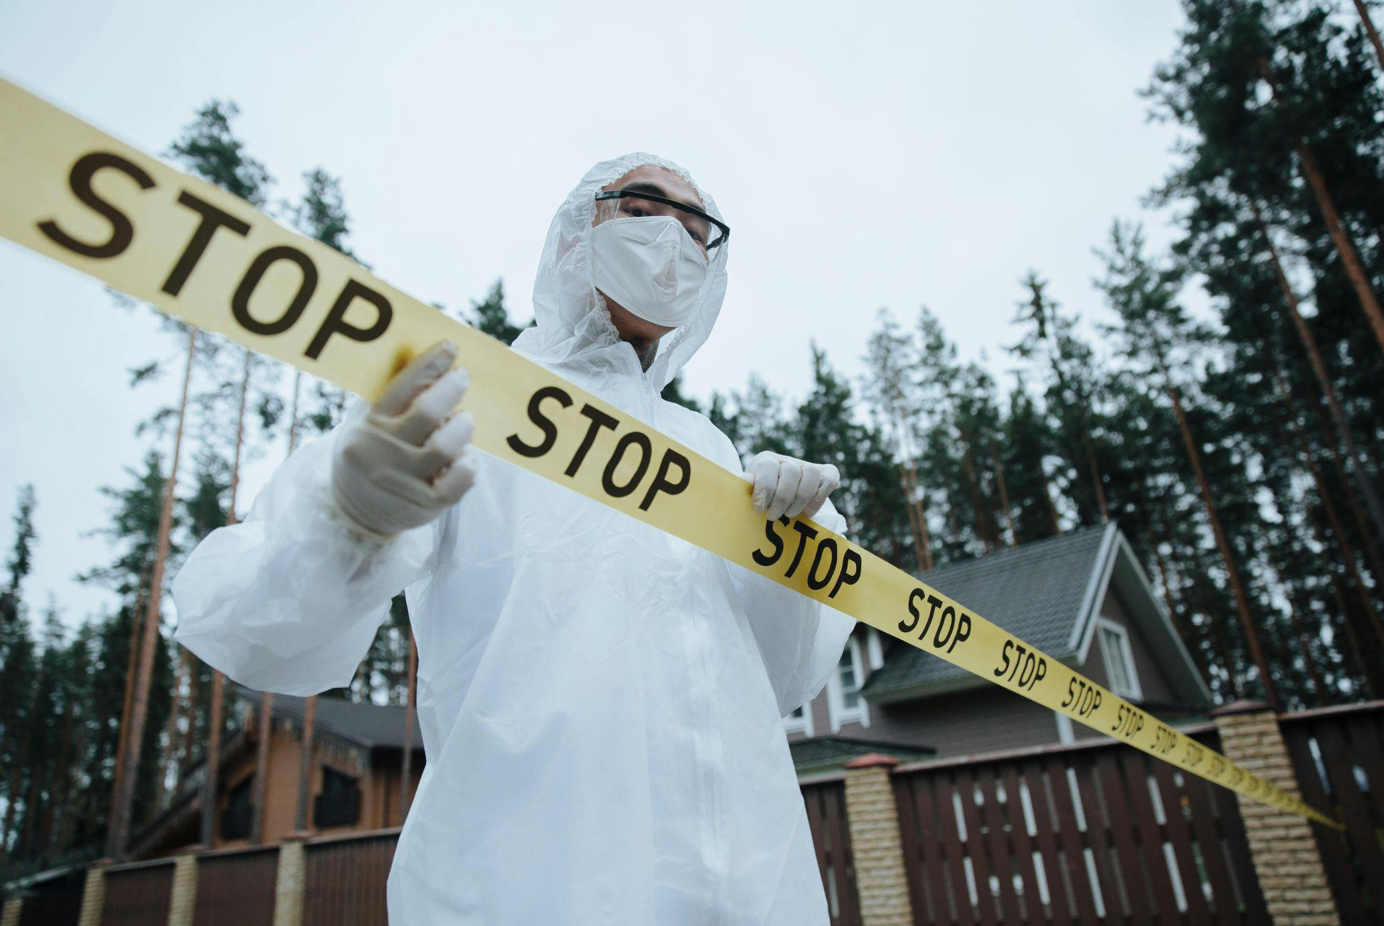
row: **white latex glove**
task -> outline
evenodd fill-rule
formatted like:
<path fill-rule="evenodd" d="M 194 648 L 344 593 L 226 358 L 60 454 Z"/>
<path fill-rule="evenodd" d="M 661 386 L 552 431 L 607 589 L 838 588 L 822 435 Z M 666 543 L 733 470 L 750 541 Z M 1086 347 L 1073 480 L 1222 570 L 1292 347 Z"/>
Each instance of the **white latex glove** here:
<path fill-rule="evenodd" d="M 768 519 L 775 520 L 782 516 L 795 517 L 799 515 L 811 517 L 817 513 L 828 497 L 840 485 L 840 473 L 834 464 L 814 464 L 765 450 L 753 458 L 744 478 L 753 485 L 752 503 L 756 511 L 767 513 Z"/>
<path fill-rule="evenodd" d="M 458 352 L 455 345 L 444 341 L 420 355 L 396 375 L 366 416 L 347 426 L 337 441 L 332 462 L 332 497 L 343 514 L 365 533 L 384 539 L 427 523 L 458 502 L 474 481 L 474 464 L 465 453 L 473 431 L 473 417 L 467 412 L 451 414 L 469 386 L 469 374 L 461 368 L 447 372 Z"/>

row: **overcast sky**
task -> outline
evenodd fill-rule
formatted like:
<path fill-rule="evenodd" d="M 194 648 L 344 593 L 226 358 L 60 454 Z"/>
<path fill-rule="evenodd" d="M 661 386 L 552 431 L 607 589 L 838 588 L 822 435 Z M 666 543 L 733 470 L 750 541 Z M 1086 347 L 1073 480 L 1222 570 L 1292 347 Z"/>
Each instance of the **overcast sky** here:
<path fill-rule="evenodd" d="M 236 130 L 276 178 L 275 200 L 299 195 L 301 171 L 320 165 L 343 178 L 355 249 L 384 278 L 423 300 L 464 307 L 503 277 L 512 317 L 527 321 L 533 272 L 552 213 L 590 164 L 615 154 L 645 149 L 679 162 L 715 197 L 734 232 L 729 291 L 717 331 L 685 372 L 692 395 L 741 388 L 751 371 L 793 396 L 808 387 L 810 341 L 826 346 L 835 365 L 856 376 L 875 310 L 885 305 L 909 319 L 923 303 L 934 309 L 967 358 L 986 352 L 1001 371 L 1021 275 L 1032 266 L 1051 279 L 1052 295 L 1089 318 L 1101 309 L 1089 282 L 1098 269 L 1090 248 L 1103 242 L 1113 217 L 1140 217 L 1139 198 L 1169 169 L 1173 130 L 1148 121 L 1139 91 L 1173 48 L 1181 17 L 1176 2 L 809 3 L 577 4 L 336 3 L 36 2 L 0 3 L 0 73 L 147 152 L 160 153 L 208 98 L 232 99 L 243 109 Z M 8 556 L 16 489 L 29 481 L 37 487 L 39 547 L 25 597 L 40 607 L 52 593 L 71 624 L 110 605 L 110 594 L 74 582 L 75 573 L 111 559 L 104 541 L 82 535 L 108 520 L 99 485 L 123 484 L 148 443 L 132 435 L 136 422 L 173 397 L 175 376 L 133 392 L 126 370 L 181 350 L 146 310 L 118 310 L 100 285 L 0 240 L 0 446 L 0 542 Z M 1155 245 L 1167 241 L 1166 216 L 1146 216 Z M 271 469 L 267 458 L 246 475 L 251 496 Z"/>

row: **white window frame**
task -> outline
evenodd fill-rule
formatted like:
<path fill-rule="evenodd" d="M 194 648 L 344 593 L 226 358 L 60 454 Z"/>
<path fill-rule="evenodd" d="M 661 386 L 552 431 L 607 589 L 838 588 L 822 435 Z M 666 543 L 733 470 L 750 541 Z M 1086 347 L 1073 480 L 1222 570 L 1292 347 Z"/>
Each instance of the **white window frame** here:
<path fill-rule="evenodd" d="M 839 661 L 829 677 L 827 687 L 830 724 L 832 733 L 838 733 L 845 723 L 855 722 L 864 727 L 869 728 L 869 714 L 868 705 L 863 696 L 857 696 L 857 705 L 853 708 L 847 708 L 844 704 L 844 693 L 840 678 Z M 849 638 L 845 652 L 849 653 L 852 661 L 852 665 L 857 685 L 864 687 L 864 666 L 859 639 L 853 635 Z"/>
<path fill-rule="evenodd" d="M 1056 719 L 1056 725 L 1058 733 L 1058 742 L 1065 745 L 1074 744 L 1076 740 L 1075 734 L 1071 718 L 1060 712 L 1054 711 L 1054 715 Z"/>
<path fill-rule="evenodd" d="M 880 632 L 872 626 L 867 628 L 867 650 L 869 665 L 872 672 L 881 669 L 884 663 L 883 650 Z"/>
<path fill-rule="evenodd" d="M 784 729 L 786 734 L 792 734 L 801 733 L 809 737 L 814 735 L 812 711 L 812 702 L 809 701 L 800 706 L 804 716 L 797 718 L 791 714 L 783 718 Z"/>
<path fill-rule="evenodd" d="M 1129 698 L 1142 699 L 1143 695 L 1138 675 L 1128 631 L 1125 627 L 1113 621 L 1101 617 L 1096 619 L 1096 634 L 1103 660 L 1110 689 L 1118 695 Z M 1118 658 L 1123 662 L 1126 674 L 1129 680 L 1129 689 L 1122 690 L 1116 686 L 1113 660 Z M 1106 631 L 1112 632 L 1118 640 L 1118 653 L 1112 653 L 1107 638 Z"/>

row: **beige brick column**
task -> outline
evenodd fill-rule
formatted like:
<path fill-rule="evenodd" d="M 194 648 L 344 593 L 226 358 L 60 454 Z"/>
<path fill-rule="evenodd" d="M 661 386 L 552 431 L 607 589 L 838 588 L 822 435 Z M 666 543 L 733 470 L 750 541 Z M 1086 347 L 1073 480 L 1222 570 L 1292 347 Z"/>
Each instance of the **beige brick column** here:
<path fill-rule="evenodd" d="M 850 761 L 846 766 L 845 793 L 848 823 L 863 926 L 912 926 L 913 920 L 891 772 L 899 761 L 886 755 L 870 754 Z"/>
<path fill-rule="evenodd" d="M 12 898 L 5 900 L 2 911 L 0 909 L 0 926 L 18 926 L 22 905 L 22 900 L 18 898 Z"/>
<path fill-rule="evenodd" d="M 87 869 L 80 912 L 77 926 L 99 926 L 103 909 L 105 894 L 104 874 L 106 866 L 113 863 L 109 858 L 96 861 Z"/>
<path fill-rule="evenodd" d="M 1304 818 L 1237 794 L 1252 858 L 1272 921 L 1277 926 L 1338 926 L 1340 921 L 1310 822 Z M 1275 714 L 1262 703 L 1239 701 L 1212 712 L 1221 736 L 1222 752 L 1231 760 L 1297 797 L 1301 796 L 1292 763 L 1281 734 Z"/>
<path fill-rule="evenodd" d="M 273 926 L 302 926 L 306 880 L 305 843 L 309 833 L 296 832 L 288 835 L 280 846 L 277 873 Z"/>
<path fill-rule="evenodd" d="M 198 873 L 198 858 L 195 853 L 201 847 L 193 847 L 178 856 L 175 861 L 167 926 L 192 926 L 196 900 Z"/>

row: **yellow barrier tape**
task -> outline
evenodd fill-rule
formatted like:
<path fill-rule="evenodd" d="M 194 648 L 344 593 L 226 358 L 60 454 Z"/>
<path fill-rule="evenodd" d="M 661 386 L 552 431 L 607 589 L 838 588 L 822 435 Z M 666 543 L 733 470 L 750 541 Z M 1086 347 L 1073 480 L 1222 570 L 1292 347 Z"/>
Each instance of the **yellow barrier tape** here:
<path fill-rule="evenodd" d="M 0 234 L 200 328 L 210 330 L 365 397 L 374 398 L 404 361 L 443 339 L 455 340 L 472 382 L 462 406 L 476 417 L 474 446 L 769 578 L 996 684 L 1192 773 L 1252 798 L 1339 829 L 1340 824 L 1280 788 L 1233 763 L 878 557 L 806 519 L 767 521 L 747 504 L 748 486 L 738 477 L 500 344 L 379 280 L 350 258 L 284 228 L 240 200 L 130 147 L 0 78 Z M 596 410 L 610 417 L 615 426 L 596 425 Z"/>

